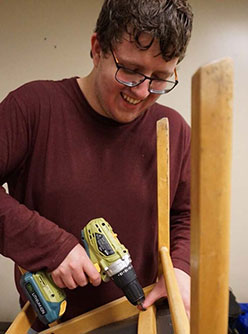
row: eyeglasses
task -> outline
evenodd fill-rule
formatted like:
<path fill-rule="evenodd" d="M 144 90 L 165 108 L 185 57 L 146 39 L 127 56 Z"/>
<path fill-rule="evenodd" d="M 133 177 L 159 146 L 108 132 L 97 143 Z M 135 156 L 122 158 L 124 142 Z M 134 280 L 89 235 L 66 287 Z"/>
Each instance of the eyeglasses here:
<path fill-rule="evenodd" d="M 129 69 L 124 66 L 120 65 L 118 60 L 111 48 L 110 48 L 117 70 L 115 74 L 115 79 L 120 83 L 126 86 L 131 87 L 135 87 L 139 85 L 145 81 L 145 80 L 149 80 L 149 85 L 148 90 L 150 93 L 159 94 L 165 94 L 171 91 L 178 83 L 178 79 L 176 69 L 174 70 L 175 80 L 175 81 L 159 79 L 150 77 L 136 71 Z"/>

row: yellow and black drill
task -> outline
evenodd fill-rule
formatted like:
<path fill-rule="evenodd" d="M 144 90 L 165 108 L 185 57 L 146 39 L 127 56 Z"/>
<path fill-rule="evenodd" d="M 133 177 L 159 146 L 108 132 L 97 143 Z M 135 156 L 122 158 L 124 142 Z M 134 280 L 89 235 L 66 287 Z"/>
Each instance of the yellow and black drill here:
<path fill-rule="evenodd" d="M 133 305 L 139 305 L 143 308 L 142 304 L 145 298 L 143 290 L 139 282 L 138 282 L 136 274 L 132 265 L 132 261 L 129 253 L 126 247 L 121 244 L 109 223 L 102 218 L 98 218 L 90 221 L 81 232 L 82 241 L 85 249 L 88 255 L 100 274 L 103 281 L 106 282 L 112 279 L 119 288 L 121 288 L 124 294 Z"/>
<path fill-rule="evenodd" d="M 83 245 L 89 257 L 101 275 L 103 281 L 106 282 L 112 279 L 118 287 L 122 289 L 124 294 L 133 305 L 141 305 L 143 310 L 144 293 L 142 288 L 137 279 L 128 250 L 119 241 L 116 235 L 109 224 L 102 218 L 98 218 L 90 221 L 81 232 Z M 26 272 L 21 278 L 21 285 L 28 299 L 42 322 L 47 325 L 61 318 L 66 309 L 66 296 L 64 291 L 55 285 L 50 274 L 44 271 Z"/>

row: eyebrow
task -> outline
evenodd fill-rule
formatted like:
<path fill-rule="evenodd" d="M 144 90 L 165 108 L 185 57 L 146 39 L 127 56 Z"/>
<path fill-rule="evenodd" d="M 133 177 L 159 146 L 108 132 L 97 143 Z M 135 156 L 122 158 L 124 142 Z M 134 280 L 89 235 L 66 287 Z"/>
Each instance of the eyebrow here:
<path fill-rule="evenodd" d="M 135 63 L 132 62 L 128 60 L 124 60 L 124 63 L 123 62 L 123 61 L 118 58 L 120 57 L 117 57 L 119 65 L 126 67 L 131 66 L 139 67 L 139 64 Z M 124 64 L 125 63 L 125 66 Z"/>

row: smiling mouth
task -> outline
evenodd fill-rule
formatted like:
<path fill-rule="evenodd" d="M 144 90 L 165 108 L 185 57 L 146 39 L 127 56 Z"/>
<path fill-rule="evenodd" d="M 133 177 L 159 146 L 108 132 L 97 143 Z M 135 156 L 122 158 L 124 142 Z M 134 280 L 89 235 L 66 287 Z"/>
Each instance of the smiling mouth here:
<path fill-rule="evenodd" d="M 141 102 L 141 100 L 137 100 L 133 98 L 132 98 L 127 95 L 123 93 L 121 93 L 121 95 L 125 101 L 133 105 L 136 105 Z"/>

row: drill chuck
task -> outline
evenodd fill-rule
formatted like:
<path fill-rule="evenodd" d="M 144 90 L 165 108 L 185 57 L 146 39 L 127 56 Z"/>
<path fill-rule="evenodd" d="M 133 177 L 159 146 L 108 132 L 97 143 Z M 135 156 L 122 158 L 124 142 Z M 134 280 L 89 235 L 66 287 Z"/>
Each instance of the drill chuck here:
<path fill-rule="evenodd" d="M 128 267 L 125 268 L 117 274 L 112 277 L 112 278 L 117 286 L 122 289 L 125 295 L 130 302 L 134 305 L 138 305 L 142 304 L 145 298 L 144 297 L 144 293 L 142 288 L 139 282 L 138 282 L 136 274 L 133 267 L 131 263 L 130 263 Z"/>

